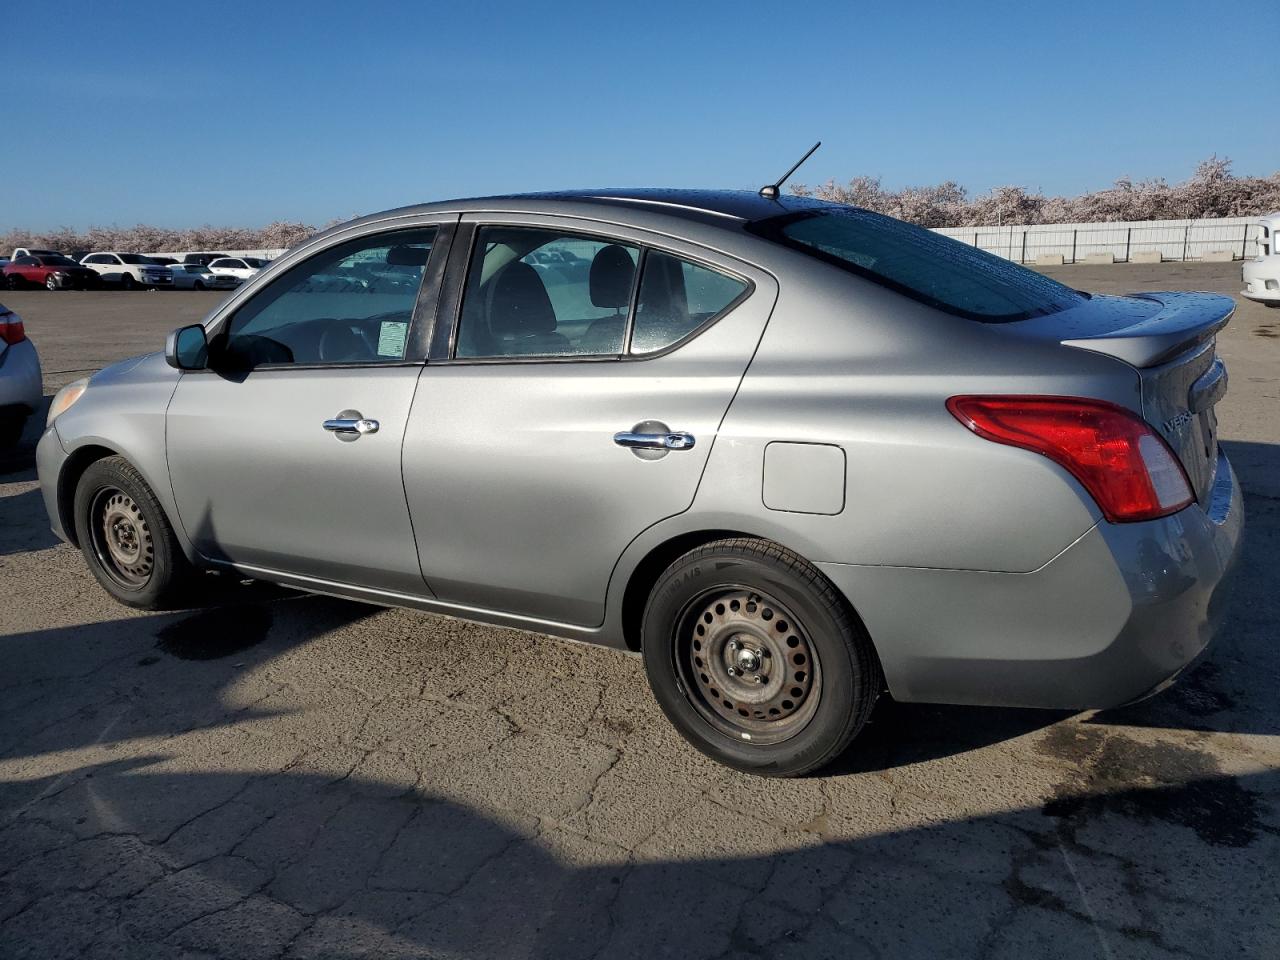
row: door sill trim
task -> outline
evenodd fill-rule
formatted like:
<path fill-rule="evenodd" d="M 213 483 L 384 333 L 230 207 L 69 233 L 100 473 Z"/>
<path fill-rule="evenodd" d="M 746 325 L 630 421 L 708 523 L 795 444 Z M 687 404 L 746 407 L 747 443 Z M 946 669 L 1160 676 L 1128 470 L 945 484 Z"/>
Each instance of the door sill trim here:
<path fill-rule="evenodd" d="M 606 639 L 600 627 L 589 627 L 443 601 L 426 596 L 365 587 L 252 565 L 225 561 L 209 561 L 213 569 L 230 570 L 248 577 L 306 591 L 390 607 L 408 608 L 470 621 L 546 634 L 574 642 L 620 648 Z"/>

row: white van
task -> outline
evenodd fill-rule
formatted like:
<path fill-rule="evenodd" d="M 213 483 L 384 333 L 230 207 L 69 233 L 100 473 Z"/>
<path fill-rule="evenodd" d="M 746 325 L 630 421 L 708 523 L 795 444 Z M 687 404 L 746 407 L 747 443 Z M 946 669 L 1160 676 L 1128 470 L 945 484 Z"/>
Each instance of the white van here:
<path fill-rule="evenodd" d="M 1261 229 L 1257 242 L 1258 253 L 1255 259 L 1244 261 L 1242 271 L 1245 288 L 1242 292 L 1242 296 L 1275 308 L 1280 308 L 1280 230 L 1280 211 L 1259 218 Z"/>

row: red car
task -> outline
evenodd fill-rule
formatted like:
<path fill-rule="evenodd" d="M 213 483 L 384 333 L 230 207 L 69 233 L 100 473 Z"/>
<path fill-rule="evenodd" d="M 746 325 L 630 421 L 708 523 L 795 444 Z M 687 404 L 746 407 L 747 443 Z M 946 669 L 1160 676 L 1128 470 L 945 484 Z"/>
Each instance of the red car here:
<path fill-rule="evenodd" d="M 96 272 L 79 264 L 67 257 L 55 253 L 19 257 L 3 268 L 3 275 L 9 289 L 19 289 L 30 286 L 43 286 L 50 290 L 69 289 L 85 289 L 100 286 L 100 280 Z"/>

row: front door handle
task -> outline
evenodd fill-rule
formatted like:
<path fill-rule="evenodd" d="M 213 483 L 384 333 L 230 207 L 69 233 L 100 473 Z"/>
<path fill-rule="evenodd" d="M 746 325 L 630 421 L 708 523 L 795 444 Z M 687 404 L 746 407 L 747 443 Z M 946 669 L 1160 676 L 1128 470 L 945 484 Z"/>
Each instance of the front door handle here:
<path fill-rule="evenodd" d="M 659 450 L 688 450 L 695 446 L 695 436 L 686 432 L 647 433 L 624 431 L 615 434 L 613 439 L 617 445 L 634 449 Z"/>
<path fill-rule="evenodd" d="M 325 420 L 322 425 L 325 430 L 332 432 L 341 440 L 349 441 L 357 439 L 366 434 L 376 433 L 381 426 L 377 420 L 365 418 L 359 411 L 351 410 L 343 410 L 334 418 Z"/>

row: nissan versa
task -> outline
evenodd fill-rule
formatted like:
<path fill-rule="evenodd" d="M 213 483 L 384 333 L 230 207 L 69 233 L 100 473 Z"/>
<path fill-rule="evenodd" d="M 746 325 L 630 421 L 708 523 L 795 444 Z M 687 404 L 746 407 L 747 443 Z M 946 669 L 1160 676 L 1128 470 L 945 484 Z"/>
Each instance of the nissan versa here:
<path fill-rule="evenodd" d="M 171 333 L 165 352 L 127 360 L 59 392 L 37 454 L 42 487 L 55 532 L 79 546 L 98 581 L 121 602 L 146 609 L 181 604 L 208 569 L 323 593 L 404 606 L 639 651 L 658 703 L 689 742 L 730 766 L 772 776 L 798 775 L 832 761 L 860 730 L 881 691 L 903 701 L 1079 708 L 1121 705 L 1164 685 L 1204 648 L 1223 610 L 1223 586 L 1239 547 L 1243 522 L 1239 486 L 1217 443 L 1214 409 L 1228 383 L 1214 340 L 1233 312 L 1229 298 L 1188 292 L 1094 297 L 942 236 L 858 208 L 754 193 L 632 190 L 501 197 L 403 208 L 341 225 L 300 245 L 246 282 L 204 321 Z"/>

